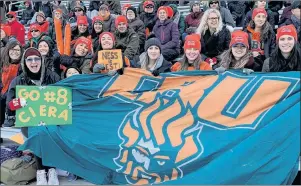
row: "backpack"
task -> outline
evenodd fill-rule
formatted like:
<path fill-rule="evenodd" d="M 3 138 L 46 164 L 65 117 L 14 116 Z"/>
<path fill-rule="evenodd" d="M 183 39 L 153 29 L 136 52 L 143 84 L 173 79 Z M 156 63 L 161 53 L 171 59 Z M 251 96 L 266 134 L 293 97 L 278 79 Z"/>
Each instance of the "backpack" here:
<path fill-rule="evenodd" d="M 17 150 L 19 146 L 15 145 L 11 145 L 7 146 L 1 146 L 1 154 L 0 158 L 1 164 L 5 161 L 9 159 L 10 159 L 22 156 L 22 151 L 17 151 Z"/>
<path fill-rule="evenodd" d="M 36 177 L 37 166 L 34 158 L 29 162 L 24 161 L 20 158 L 14 158 L 4 161 L 1 165 L 1 182 L 8 185 L 23 185 L 27 184 Z"/>

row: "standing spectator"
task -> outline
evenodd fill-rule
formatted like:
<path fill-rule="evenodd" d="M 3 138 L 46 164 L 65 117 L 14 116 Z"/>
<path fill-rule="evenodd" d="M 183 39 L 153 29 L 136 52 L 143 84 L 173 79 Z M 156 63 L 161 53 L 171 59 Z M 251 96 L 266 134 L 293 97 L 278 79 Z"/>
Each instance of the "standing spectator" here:
<path fill-rule="evenodd" d="M 202 48 L 202 52 L 204 55 L 204 59 L 211 64 L 212 63 L 216 63 L 217 61 L 217 56 L 218 56 L 226 50 L 228 51 L 231 38 L 231 34 L 229 30 L 223 24 L 221 16 L 218 10 L 214 9 L 209 9 L 207 10 L 206 10 L 202 18 L 199 26 L 197 29 L 196 33 L 200 35 L 201 36 Z"/>
<path fill-rule="evenodd" d="M 196 30 L 200 23 L 200 21 L 203 15 L 203 11 L 201 9 L 200 4 L 201 6 L 200 2 L 192 2 L 191 4 L 190 2 L 191 13 L 188 15 L 187 15 L 185 19 L 186 29 L 185 33 L 182 36 L 182 40 L 185 41 L 185 36 L 196 32 Z"/>
<path fill-rule="evenodd" d="M 153 32 L 156 38 L 160 40 L 161 44 L 161 52 L 164 57 L 167 61 L 171 61 L 175 59 L 179 56 L 180 52 L 180 44 L 179 39 L 180 41 L 180 36 L 178 28 L 178 25 L 173 22 L 173 20 L 169 19 L 168 18 L 168 14 L 167 16 L 168 11 L 167 7 L 164 6 L 159 8 L 157 14 L 159 19 L 157 21 L 153 29 Z"/>
<path fill-rule="evenodd" d="M 175 4 L 171 4 L 169 5 L 173 10 L 173 16 L 172 18 L 173 22 L 177 24 L 178 26 L 179 32 L 181 36 L 184 33 L 185 29 L 185 19 L 183 15 L 181 15 L 177 8 L 177 5 Z"/>
<path fill-rule="evenodd" d="M 209 3 L 209 8 L 215 9 L 219 11 L 222 19 L 222 23 L 225 24 L 230 31 L 230 32 L 234 31 L 235 23 L 231 14 L 229 10 L 222 6 L 220 4 L 219 0 L 210 0 Z"/>
<path fill-rule="evenodd" d="M 293 25 L 287 25 L 289 26 L 285 26 L 278 28 L 277 33 L 277 47 L 273 52 L 270 58 L 266 59 L 264 63 L 262 71 L 265 72 L 276 72 L 297 71 L 301 71 L 301 61 L 300 63 L 301 55 L 301 51 L 300 46 L 297 41 L 298 39 L 297 32 Z"/>
<path fill-rule="evenodd" d="M 23 25 L 19 22 L 16 19 L 16 12 L 8 12 L 7 14 L 7 18 L 8 24 L 11 28 L 11 35 L 15 37 L 16 37 L 17 40 L 23 45 L 25 45 L 25 29 Z"/>
<path fill-rule="evenodd" d="M 30 21 L 34 15 L 35 13 L 35 12 L 32 7 L 31 1 L 27 0 L 25 3 L 25 6 L 26 8 L 23 12 L 20 22 L 21 23 L 26 26 L 30 23 Z"/>
<path fill-rule="evenodd" d="M 121 8 L 120 1 L 105 1 L 102 3 L 107 5 L 109 10 L 111 14 L 120 15 L 121 15 Z"/>
<path fill-rule="evenodd" d="M 137 16 L 136 8 L 132 7 L 128 7 L 130 8 L 127 8 L 126 15 L 128 21 L 129 27 L 130 28 L 131 28 L 138 34 L 139 38 L 139 42 L 140 52 L 138 53 L 142 53 L 144 50 L 144 46 L 146 38 L 145 28 L 144 24 Z"/>
<path fill-rule="evenodd" d="M 140 18 L 141 20 L 144 24 L 146 28 L 146 36 L 148 36 L 153 30 L 153 28 L 156 22 L 157 18 L 157 16 L 155 12 L 155 5 L 153 1 L 145 1 L 143 4 L 143 11 L 140 15 Z"/>
<path fill-rule="evenodd" d="M 128 23 L 128 22 L 125 16 L 118 16 L 115 21 L 116 31 L 115 30 L 116 43 L 116 47 L 117 49 L 121 49 L 123 54 L 130 60 L 132 60 L 135 56 L 139 54 L 139 37 L 135 31 L 131 28 L 129 28 Z"/>
<path fill-rule="evenodd" d="M 99 9 L 99 15 L 103 18 L 104 22 L 103 29 L 105 32 L 114 32 L 116 28 L 115 27 L 115 19 L 111 14 L 109 10 L 109 8 L 106 4 L 102 4 Z"/>
<path fill-rule="evenodd" d="M 243 22 L 245 18 L 246 13 L 249 11 L 248 6 L 246 1 L 230 1 L 229 3 L 228 1 L 228 6 L 231 13 L 235 22 L 235 26 L 238 27 L 243 27 Z"/>
<path fill-rule="evenodd" d="M 269 10 L 271 10 L 272 14 L 270 14 L 274 16 L 274 25 L 278 25 L 279 23 L 279 13 L 278 11 L 282 9 L 283 5 L 283 1 L 270 1 L 269 0 L 268 5 Z"/>
<path fill-rule="evenodd" d="M 267 13 L 265 9 L 261 8 L 255 8 L 252 13 L 252 19 L 249 24 L 247 28 L 247 31 L 249 35 L 250 40 L 250 45 L 253 55 L 254 58 L 260 58 L 263 62 L 267 57 L 268 59 L 275 48 L 275 34 L 272 27 L 267 20 Z"/>
<path fill-rule="evenodd" d="M 97 16 L 93 18 L 93 26 L 91 35 L 93 48 L 93 51 L 96 52 L 98 48 L 99 44 L 99 37 L 102 32 L 103 34 L 103 23 L 104 25 L 102 17 L 98 16 Z"/>

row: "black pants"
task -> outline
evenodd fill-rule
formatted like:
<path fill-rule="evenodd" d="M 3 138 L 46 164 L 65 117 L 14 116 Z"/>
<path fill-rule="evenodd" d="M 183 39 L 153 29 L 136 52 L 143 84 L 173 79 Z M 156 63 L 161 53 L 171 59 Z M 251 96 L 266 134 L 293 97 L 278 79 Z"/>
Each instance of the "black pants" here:
<path fill-rule="evenodd" d="M 0 110 L 1 108 L 0 113 L 1 111 L 0 120 L 0 126 L 1 124 L 1 127 L 4 122 L 5 118 L 6 104 L 6 95 L 1 95 L 0 97 L 1 101 L 0 106 L 1 106 Z"/>

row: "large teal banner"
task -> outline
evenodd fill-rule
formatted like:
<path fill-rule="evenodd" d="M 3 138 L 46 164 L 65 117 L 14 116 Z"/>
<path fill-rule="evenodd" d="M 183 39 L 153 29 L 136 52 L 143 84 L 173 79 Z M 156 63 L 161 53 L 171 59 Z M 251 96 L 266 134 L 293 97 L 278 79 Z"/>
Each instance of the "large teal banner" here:
<path fill-rule="evenodd" d="M 257 73 L 246 75 L 239 71 L 228 71 L 218 76 L 215 71 L 194 71 L 162 74 L 158 77 L 153 77 L 150 73 L 137 69 L 126 69 L 123 75 L 116 75 L 112 77 L 97 74 L 73 76 L 54 85 L 71 88 L 73 93 L 72 98 L 72 125 L 64 126 L 43 126 L 29 128 L 30 137 L 21 148 L 29 149 L 42 158 L 44 165 L 53 166 L 73 173 L 95 184 L 278 184 L 291 184 L 298 171 L 298 160 L 300 152 L 300 72 L 274 73 Z"/>

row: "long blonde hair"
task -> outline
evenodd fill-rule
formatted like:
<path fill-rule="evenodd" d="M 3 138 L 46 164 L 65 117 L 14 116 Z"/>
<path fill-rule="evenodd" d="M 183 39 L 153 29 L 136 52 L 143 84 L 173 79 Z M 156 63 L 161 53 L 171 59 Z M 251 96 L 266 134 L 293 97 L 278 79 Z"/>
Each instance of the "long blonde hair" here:
<path fill-rule="evenodd" d="M 201 35 L 202 36 L 204 35 L 209 28 L 208 24 L 208 20 L 209 14 L 214 13 L 219 17 L 219 21 L 218 26 L 215 32 L 214 33 L 216 36 L 223 28 L 223 24 L 221 15 L 219 11 L 215 9 L 209 9 L 205 11 L 204 14 L 201 19 L 199 26 L 196 31 L 196 33 Z"/>

